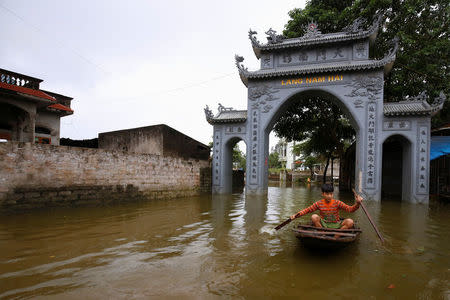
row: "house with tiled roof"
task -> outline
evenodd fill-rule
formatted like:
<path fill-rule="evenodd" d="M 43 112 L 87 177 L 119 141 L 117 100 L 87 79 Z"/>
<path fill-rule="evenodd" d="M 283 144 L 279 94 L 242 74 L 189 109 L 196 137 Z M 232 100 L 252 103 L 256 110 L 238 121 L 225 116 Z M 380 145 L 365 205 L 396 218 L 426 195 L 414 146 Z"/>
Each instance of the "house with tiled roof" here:
<path fill-rule="evenodd" d="M 60 118 L 73 114 L 73 111 L 70 106 L 73 98 L 40 89 L 40 84 L 44 80 L 4 69 L 0 69 L 0 139 L 3 140 L 59 145 L 60 135 Z"/>

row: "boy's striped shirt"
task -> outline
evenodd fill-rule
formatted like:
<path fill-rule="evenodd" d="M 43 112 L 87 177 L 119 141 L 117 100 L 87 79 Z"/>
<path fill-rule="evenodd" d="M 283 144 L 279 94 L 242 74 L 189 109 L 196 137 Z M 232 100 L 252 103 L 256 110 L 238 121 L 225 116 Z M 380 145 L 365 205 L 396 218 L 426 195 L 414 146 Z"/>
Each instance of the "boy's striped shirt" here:
<path fill-rule="evenodd" d="M 328 203 L 323 198 L 310 206 L 300 211 L 296 214 L 296 218 L 312 212 L 319 210 L 321 218 L 327 222 L 331 222 L 335 223 L 340 221 L 339 212 L 340 209 L 344 210 L 348 212 L 352 212 L 356 211 L 359 207 L 359 203 L 355 203 L 352 207 L 346 204 L 339 200 L 333 199 Z"/>

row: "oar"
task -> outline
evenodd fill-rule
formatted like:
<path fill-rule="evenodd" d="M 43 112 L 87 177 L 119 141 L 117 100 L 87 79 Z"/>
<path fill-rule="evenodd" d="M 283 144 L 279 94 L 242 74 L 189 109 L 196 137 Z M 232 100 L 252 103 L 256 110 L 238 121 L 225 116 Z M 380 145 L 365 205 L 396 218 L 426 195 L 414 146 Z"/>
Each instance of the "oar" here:
<path fill-rule="evenodd" d="M 279 230 L 280 229 L 291 222 L 292 221 L 290 218 L 286 220 L 282 223 L 275 227 L 275 230 Z"/>
<path fill-rule="evenodd" d="M 382 243 L 384 243 L 384 240 L 381 234 L 369 214 L 364 205 L 362 201 L 360 204 L 362 208 L 370 222 L 376 232 Z M 356 191 L 353 189 L 352 189 L 354 194 L 357 195 Z"/>

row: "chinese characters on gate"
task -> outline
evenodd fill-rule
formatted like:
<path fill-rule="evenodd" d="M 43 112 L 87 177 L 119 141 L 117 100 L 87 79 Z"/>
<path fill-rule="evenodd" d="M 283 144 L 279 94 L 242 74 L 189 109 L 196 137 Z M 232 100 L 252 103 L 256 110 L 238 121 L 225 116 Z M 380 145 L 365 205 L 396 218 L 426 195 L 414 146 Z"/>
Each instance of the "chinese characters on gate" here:
<path fill-rule="evenodd" d="M 418 130 L 419 130 L 419 139 L 420 141 L 418 145 L 419 145 L 419 183 L 418 192 L 421 193 L 426 194 L 427 192 L 427 181 L 428 183 L 427 176 L 427 163 L 429 160 L 427 149 L 428 149 L 427 136 L 428 138 L 428 128 L 425 126 L 420 126 Z"/>
<path fill-rule="evenodd" d="M 257 159 L 258 149 L 257 147 L 258 143 L 258 133 L 259 111 L 255 110 L 254 110 L 252 114 L 252 131 L 251 137 L 252 141 L 251 145 L 251 183 L 257 184 L 257 171 L 258 157 Z"/>
<path fill-rule="evenodd" d="M 376 103 L 368 103 L 367 116 L 367 160 L 366 165 L 367 163 L 366 174 L 366 188 L 375 188 L 375 184 L 374 180 L 375 176 L 376 160 L 376 117 Z"/>

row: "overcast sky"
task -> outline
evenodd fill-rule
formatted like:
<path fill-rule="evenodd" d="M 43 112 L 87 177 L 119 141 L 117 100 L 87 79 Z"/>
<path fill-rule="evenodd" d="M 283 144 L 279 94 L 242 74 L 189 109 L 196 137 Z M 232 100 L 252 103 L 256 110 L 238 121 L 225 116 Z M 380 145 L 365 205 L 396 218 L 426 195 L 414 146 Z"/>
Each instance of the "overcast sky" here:
<path fill-rule="evenodd" d="M 145 1 L 83 0 L 72 1 L 64 0 L 0 0 L 0 30 L 1 34 L 0 67 L 42 79 L 41 89 L 73 97 L 72 106 L 74 115 L 62 118 L 61 137 L 76 139 L 95 138 L 101 132 L 161 124 L 166 124 L 207 145 L 212 139 L 212 126 L 206 122 L 203 108 L 207 105 L 216 113 L 218 103 L 238 109 L 246 109 L 247 91 L 240 79 L 234 61 L 235 53 L 245 57 L 244 65 L 251 70 L 259 69 L 259 62 L 254 55 L 248 36 L 248 29 L 256 30 L 260 41 L 266 41 L 264 32 L 271 28 L 281 33 L 289 18 L 287 13 L 295 7 L 304 8 L 305 1 L 282 0 L 229 1 L 163 1 L 149 0 Z"/>

